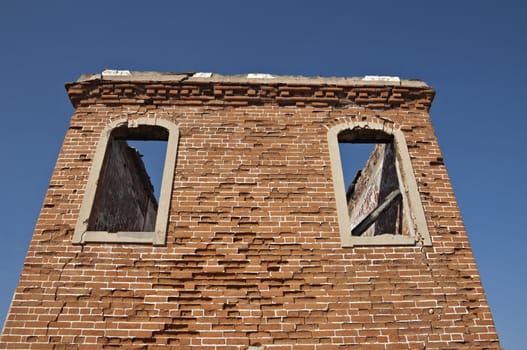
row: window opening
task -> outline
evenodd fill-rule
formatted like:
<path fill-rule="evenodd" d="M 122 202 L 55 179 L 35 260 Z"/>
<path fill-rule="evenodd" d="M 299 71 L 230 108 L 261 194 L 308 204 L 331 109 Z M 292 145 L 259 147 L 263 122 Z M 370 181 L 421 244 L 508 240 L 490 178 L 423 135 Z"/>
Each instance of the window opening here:
<path fill-rule="evenodd" d="M 425 246 L 430 246 L 431 242 L 421 201 L 404 134 L 400 129 L 387 128 L 385 124 L 370 122 L 349 122 L 332 126 L 327 133 L 335 196 L 337 217 L 342 247 L 365 246 L 414 245 L 419 241 Z"/>
<path fill-rule="evenodd" d="M 131 129 L 125 126 L 113 130 L 109 140 L 88 225 L 88 230 L 115 232 L 123 231 L 146 232 L 155 230 L 160 188 L 168 134 L 163 128 L 152 126 L 143 126 Z M 144 157 L 146 153 L 148 157 Z"/>
<path fill-rule="evenodd" d="M 346 189 L 346 198 L 350 223 L 351 235 L 367 237 L 388 234 L 409 234 L 408 225 L 405 218 L 395 151 L 392 136 L 378 131 L 373 134 L 369 131 L 357 131 L 345 130 L 339 134 L 338 138 L 341 155 L 342 166 L 345 182 L 349 184 Z M 355 174 L 350 182 L 351 173 Z"/>
<path fill-rule="evenodd" d="M 150 243 L 156 246 L 165 245 L 169 218 L 169 214 L 179 138 L 179 131 L 177 125 L 167 120 L 150 118 L 140 118 L 131 120 L 114 120 L 103 130 L 96 148 L 90 173 L 87 180 L 85 193 L 72 240 L 74 244 L 83 244 L 93 242 L 118 243 Z"/>

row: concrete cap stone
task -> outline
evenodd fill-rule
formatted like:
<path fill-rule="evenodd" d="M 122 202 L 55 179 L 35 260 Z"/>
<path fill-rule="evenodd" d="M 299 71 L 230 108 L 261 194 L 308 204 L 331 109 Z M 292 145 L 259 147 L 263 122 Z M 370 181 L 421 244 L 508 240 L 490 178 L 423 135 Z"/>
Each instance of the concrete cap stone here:
<path fill-rule="evenodd" d="M 381 76 L 369 75 L 365 77 L 323 77 L 317 76 L 313 77 L 297 76 L 276 75 L 265 73 L 255 73 L 232 75 L 224 75 L 216 73 L 206 72 L 159 72 L 116 70 L 108 69 L 99 74 L 82 74 L 77 81 L 78 83 L 96 80 L 111 81 L 152 82 L 180 82 L 185 81 L 197 83 L 215 83 L 238 84 L 264 84 L 305 85 L 351 86 L 394 86 L 420 88 L 425 88 L 429 87 L 426 83 L 419 80 L 406 80 L 391 76 Z"/>

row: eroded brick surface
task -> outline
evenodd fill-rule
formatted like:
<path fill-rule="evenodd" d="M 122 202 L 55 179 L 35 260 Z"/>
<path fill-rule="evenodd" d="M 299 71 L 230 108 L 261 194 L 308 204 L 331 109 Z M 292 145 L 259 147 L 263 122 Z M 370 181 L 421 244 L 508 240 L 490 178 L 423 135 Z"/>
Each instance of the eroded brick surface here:
<path fill-rule="evenodd" d="M 266 349 L 392 349 L 499 348 L 498 338 L 442 157 L 428 114 L 433 91 L 424 87 L 294 86 L 275 84 L 252 84 L 96 81 L 68 85 L 69 93 L 77 107 L 56 164 L 1 339 L 2 348 L 57 349 L 131 348 L 136 349 L 243 349 L 260 344 Z M 181 130 L 170 212 L 166 247 L 132 244 L 101 244 L 71 245 L 72 237 L 99 135 L 110 120 L 124 117 L 131 119 L 141 117 L 171 119 Z M 326 133 L 331 126 L 350 121 L 374 121 L 404 131 L 433 245 L 427 246 L 341 248 Z"/>

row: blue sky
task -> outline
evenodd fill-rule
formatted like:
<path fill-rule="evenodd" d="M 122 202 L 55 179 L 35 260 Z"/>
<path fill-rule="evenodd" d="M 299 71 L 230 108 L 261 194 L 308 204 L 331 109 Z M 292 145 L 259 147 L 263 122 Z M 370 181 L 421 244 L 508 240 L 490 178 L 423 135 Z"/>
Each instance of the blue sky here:
<path fill-rule="evenodd" d="M 81 73 L 96 73 L 106 68 L 159 71 L 210 71 L 225 74 L 256 72 L 293 75 L 324 76 L 396 75 L 401 77 L 422 79 L 437 90 L 431 115 L 452 181 L 502 343 L 505 349 L 523 349 L 527 307 L 524 254 L 527 238 L 523 212 L 527 195 L 525 179 L 526 166 L 525 145 L 527 87 L 527 3 L 520 1 L 307 1 L 143 1 L 27 1 L 3 0 L 0 4 L 0 114 L 1 121 L 0 156 L 2 164 L 0 175 L 0 233 L 4 243 L 0 247 L 0 323 L 5 317 L 61 143 L 73 110 L 63 86 L 64 82 L 76 80 Z"/>

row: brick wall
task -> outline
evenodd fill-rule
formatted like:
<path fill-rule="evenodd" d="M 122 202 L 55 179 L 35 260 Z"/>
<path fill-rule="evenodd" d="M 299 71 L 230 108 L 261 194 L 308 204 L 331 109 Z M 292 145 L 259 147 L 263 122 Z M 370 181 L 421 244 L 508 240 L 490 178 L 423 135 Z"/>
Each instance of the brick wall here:
<path fill-rule="evenodd" d="M 392 349 L 499 348 L 497 335 L 428 112 L 434 91 L 419 82 L 404 81 L 399 84 L 323 79 L 262 81 L 231 77 L 196 79 L 186 75 L 145 79 L 95 77 L 66 86 L 76 108 L 56 164 L 1 339 L 2 348 L 55 349 L 133 348 L 138 349 L 246 349 L 251 345 L 274 350 L 305 349 Z M 109 121 L 124 117 L 131 119 L 142 117 L 167 119 L 179 125 L 180 137 L 166 246 L 94 243 L 72 246 L 72 237 L 99 135 Z M 341 247 L 326 132 L 333 125 L 359 120 L 380 123 L 404 131 L 433 246 Z"/>

